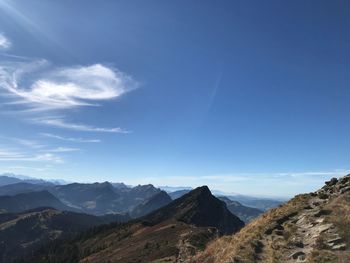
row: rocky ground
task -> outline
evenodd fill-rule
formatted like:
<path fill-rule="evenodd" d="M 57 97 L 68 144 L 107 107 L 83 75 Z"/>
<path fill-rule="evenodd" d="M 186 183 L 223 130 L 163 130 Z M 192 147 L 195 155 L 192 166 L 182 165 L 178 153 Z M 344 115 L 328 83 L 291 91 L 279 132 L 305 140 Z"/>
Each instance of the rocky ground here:
<path fill-rule="evenodd" d="M 291 246 L 291 253 L 285 255 L 282 262 L 305 262 L 310 256 L 314 248 L 324 247 L 333 250 L 343 250 L 347 249 L 347 245 L 343 241 L 336 226 L 332 223 L 327 222 L 326 217 L 331 211 L 324 209 L 324 205 L 328 203 L 332 197 L 334 197 L 344 193 L 350 190 L 350 177 L 344 177 L 339 181 L 335 178 L 328 182 L 326 182 L 326 186 L 321 189 L 311 196 L 312 197 L 309 202 L 309 206 L 299 213 L 291 217 L 285 224 L 291 223 L 295 225 L 295 233 L 292 239 Z M 282 228 L 281 232 L 283 233 L 283 225 Z"/>

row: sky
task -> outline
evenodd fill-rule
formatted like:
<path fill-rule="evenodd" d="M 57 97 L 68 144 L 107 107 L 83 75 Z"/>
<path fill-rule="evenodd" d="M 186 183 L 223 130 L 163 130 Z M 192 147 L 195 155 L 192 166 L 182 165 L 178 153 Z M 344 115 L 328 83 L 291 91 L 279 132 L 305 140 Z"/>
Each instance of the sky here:
<path fill-rule="evenodd" d="M 317 189 L 329 178 L 348 174 L 350 169 L 349 72 L 350 21 L 348 1 L 277 1 L 224 0 L 220 1 L 168 0 L 133 1 L 52 0 L 48 1 L 0 0 L 0 171 L 43 178 L 82 182 L 109 181 L 136 185 L 150 183 L 155 185 L 192 186 L 206 185 L 225 192 L 267 196 L 288 196 Z"/>

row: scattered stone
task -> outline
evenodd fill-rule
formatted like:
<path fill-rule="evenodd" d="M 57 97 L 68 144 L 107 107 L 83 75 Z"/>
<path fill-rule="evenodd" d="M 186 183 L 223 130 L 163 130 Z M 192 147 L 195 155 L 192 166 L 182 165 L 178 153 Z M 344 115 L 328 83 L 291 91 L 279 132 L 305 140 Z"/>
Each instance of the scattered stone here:
<path fill-rule="evenodd" d="M 296 260 L 304 260 L 305 258 L 306 253 L 305 255 L 305 253 L 301 251 L 297 251 L 290 255 L 290 258 L 292 258 Z"/>
<path fill-rule="evenodd" d="M 346 244 L 342 243 L 343 244 L 340 244 L 332 246 L 332 250 L 345 250 L 346 248 Z"/>
<path fill-rule="evenodd" d="M 340 190 L 341 195 L 342 194 L 346 192 L 350 191 L 350 186 L 347 186 L 345 187 Z"/>
<path fill-rule="evenodd" d="M 304 246 L 303 242 L 299 241 L 297 241 L 292 244 L 295 246 L 301 248 L 305 247 Z"/>
<path fill-rule="evenodd" d="M 320 204 L 320 202 L 316 201 L 311 204 L 314 206 L 319 206 Z"/>
<path fill-rule="evenodd" d="M 279 236 L 283 236 L 284 233 L 283 230 L 274 230 L 274 233 Z"/>
<path fill-rule="evenodd" d="M 327 181 L 324 183 L 328 186 L 332 186 L 335 185 L 338 181 L 338 179 L 337 178 L 333 178 L 329 181 Z"/>
<path fill-rule="evenodd" d="M 341 237 L 337 237 L 332 239 L 327 240 L 327 243 L 331 244 L 335 244 L 339 243 L 342 239 Z"/>
<path fill-rule="evenodd" d="M 325 225 L 320 225 L 317 230 L 318 230 L 319 234 L 320 233 L 324 232 L 330 229 L 333 225 L 331 224 L 323 224 Z"/>
<path fill-rule="evenodd" d="M 326 199 L 330 196 L 328 194 L 322 191 L 323 192 L 319 192 L 318 195 L 318 197 L 321 199 Z"/>
<path fill-rule="evenodd" d="M 322 216 L 331 214 L 332 211 L 331 210 L 321 209 L 322 210 L 318 210 L 314 215 L 316 217 L 320 217 Z"/>

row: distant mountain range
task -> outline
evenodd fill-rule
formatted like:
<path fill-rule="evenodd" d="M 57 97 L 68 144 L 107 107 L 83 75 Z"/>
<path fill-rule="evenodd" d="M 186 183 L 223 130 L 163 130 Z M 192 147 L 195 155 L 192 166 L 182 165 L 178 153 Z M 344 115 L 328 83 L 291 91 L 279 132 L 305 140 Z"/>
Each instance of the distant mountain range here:
<path fill-rule="evenodd" d="M 110 182 L 88 184 L 76 183 L 58 185 L 39 179 L 27 178 L 23 179 L 15 178 L 6 175 L 0 177 L 0 195 L 15 195 L 21 193 L 36 191 L 48 191 L 56 197 L 71 210 L 97 215 L 101 215 L 109 213 L 131 213 L 138 214 L 132 211 L 138 206 L 145 202 L 154 195 L 160 192 L 161 188 L 157 188 L 152 185 L 140 185 L 133 187 L 128 186 L 122 183 L 108 183 Z M 240 195 L 234 196 L 226 196 L 231 200 L 240 202 L 244 206 L 255 208 L 265 211 L 268 209 L 275 207 L 283 203 L 283 201 L 264 198 L 259 198 Z M 167 193 L 173 200 L 182 196 L 190 191 L 189 187 L 161 187 L 167 189 Z M 242 215 L 242 216 L 252 218 L 254 217 L 254 214 Z M 168 191 L 177 189 L 182 189 L 172 192 Z"/>
<path fill-rule="evenodd" d="M 151 185 L 141 185 L 131 188 L 116 188 L 111 184 L 107 182 L 103 183 L 83 184 L 76 183 L 64 185 L 33 184 L 25 182 L 21 182 L 0 186 L 0 197 L 5 195 L 9 196 L 36 191 L 46 191 L 50 193 L 67 206 L 67 210 L 71 210 L 83 212 L 96 215 L 102 215 L 110 213 L 123 213 L 131 212 L 136 207 L 157 193 L 161 192 L 161 190 Z"/>
<path fill-rule="evenodd" d="M 263 211 L 256 208 L 248 207 L 243 205 L 237 201 L 234 201 L 230 199 L 227 197 L 218 197 L 221 201 L 225 202 L 229 211 L 237 216 L 241 219 L 246 223 L 250 222 L 250 221 L 259 216 L 259 215 L 264 213 Z"/>
<path fill-rule="evenodd" d="M 121 183 L 84 183 L 56 184 L 39 179 L 27 178 L 16 178 L 6 175 L 0 177 L 0 232 L 0 243 L 7 238 L 10 241 L 0 244 L 0 262 L 8 262 L 17 256 L 27 256 L 48 242 L 56 240 L 54 244 L 60 244 L 60 240 L 75 236 L 80 233 L 86 238 L 93 234 L 104 235 L 105 231 L 112 231 L 117 241 L 112 242 L 120 245 L 127 252 L 119 257 L 124 259 L 131 257 L 137 261 L 144 262 L 140 253 L 149 253 L 150 257 L 146 256 L 145 259 L 158 258 L 164 255 L 181 260 L 201 249 L 211 240 L 223 234 L 230 234 L 239 230 L 244 224 L 262 213 L 259 209 L 248 207 L 227 197 L 215 198 L 207 187 L 202 187 L 192 190 L 186 189 L 170 192 L 164 191 L 151 185 L 140 185 L 132 187 Z M 85 243 L 83 255 L 88 254 L 92 251 L 98 251 L 110 243 L 108 236 L 101 238 L 101 245 Z M 132 241 L 136 248 L 129 248 L 128 237 L 137 233 L 137 238 Z M 102 226 L 98 228 L 90 229 L 90 227 L 112 222 L 112 226 Z M 266 206 L 271 205 L 262 200 L 250 198 L 255 202 L 259 201 Z M 119 226 L 119 222 L 131 221 L 127 225 Z M 135 252 L 140 246 L 145 247 Z M 162 239 L 167 235 L 166 242 Z M 80 232 L 87 229 L 85 234 Z M 160 244 L 165 248 L 159 249 Z M 159 250 L 156 254 L 153 250 Z"/>
<path fill-rule="evenodd" d="M 135 221 L 121 225 L 112 225 L 88 232 L 77 239 L 52 244 L 41 250 L 32 258 L 23 262 L 52 262 L 49 260 L 54 258 L 54 262 L 89 262 L 93 263 L 108 262 L 122 263 L 127 262 L 185 262 L 196 253 L 204 248 L 208 242 L 223 234 L 231 234 L 236 232 L 245 225 L 238 217 L 231 214 L 224 203 L 212 195 L 207 187 L 200 187 L 179 198 L 165 206 Z"/>

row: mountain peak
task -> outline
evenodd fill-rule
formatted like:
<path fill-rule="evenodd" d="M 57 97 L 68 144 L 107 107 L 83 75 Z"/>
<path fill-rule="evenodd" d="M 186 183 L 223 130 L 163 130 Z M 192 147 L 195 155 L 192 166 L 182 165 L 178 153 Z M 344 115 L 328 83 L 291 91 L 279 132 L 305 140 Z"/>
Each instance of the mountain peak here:
<path fill-rule="evenodd" d="M 229 212 L 225 203 L 213 196 L 207 186 L 202 186 L 193 190 L 181 197 L 177 199 L 168 205 L 153 212 L 144 218 L 145 224 L 150 224 L 152 225 L 171 218 L 175 218 L 176 220 L 202 227 L 215 227 L 223 234 L 229 234 L 238 231 L 244 224 L 239 218 Z"/>

